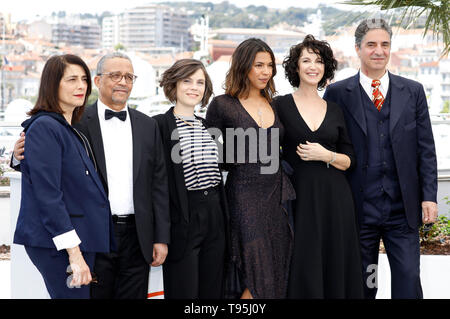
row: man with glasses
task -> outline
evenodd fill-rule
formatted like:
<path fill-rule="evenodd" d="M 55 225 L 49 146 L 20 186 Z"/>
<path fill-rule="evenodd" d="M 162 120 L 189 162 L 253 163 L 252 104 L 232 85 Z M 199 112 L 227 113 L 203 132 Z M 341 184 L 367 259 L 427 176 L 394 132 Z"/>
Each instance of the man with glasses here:
<path fill-rule="evenodd" d="M 146 299 L 148 290 L 149 265 L 158 266 L 164 262 L 168 251 L 167 245 L 170 237 L 170 226 L 167 178 L 161 139 L 155 120 L 127 106 L 127 102 L 136 79 L 130 58 L 122 53 L 115 52 L 102 57 L 98 63 L 94 82 L 99 92 L 99 99 L 92 105 L 87 107 L 80 122 L 75 125 L 88 139 L 92 147 L 99 174 L 109 198 L 111 208 L 116 247 L 115 252 L 97 254 L 94 269 L 99 283 L 91 285 L 91 299 Z M 23 141 L 19 140 L 15 145 L 14 158 L 21 160 L 23 151 Z"/>

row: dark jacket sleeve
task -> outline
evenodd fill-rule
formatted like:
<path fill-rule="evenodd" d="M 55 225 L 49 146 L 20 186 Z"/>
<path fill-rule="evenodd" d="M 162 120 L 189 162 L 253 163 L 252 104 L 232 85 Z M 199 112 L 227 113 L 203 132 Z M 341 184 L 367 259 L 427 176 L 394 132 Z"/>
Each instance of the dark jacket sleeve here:
<path fill-rule="evenodd" d="M 430 201 L 437 202 L 437 163 L 434 140 L 430 118 L 425 93 L 421 83 L 417 89 L 418 91 L 416 107 L 417 144 L 418 148 L 417 150 L 419 177 L 423 201 Z"/>
<path fill-rule="evenodd" d="M 10 167 L 16 171 L 20 172 L 21 171 L 20 162 L 18 163 L 20 164 L 14 165 L 13 161 L 14 155 L 13 153 L 11 156 L 10 163 Z"/>
<path fill-rule="evenodd" d="M 13 162 L 14 156 L 14 151 L 13 154 L 11 156 L 10 163 L 10 167 L 16 171 L 20 172 L 21 170 L 20 166 L 20 161 L 18 161 L 19 163 L 16 165 L 15 166 Z"/>
<path fill-rule="evenodd" d="M 63 199 L 64 195 L 61 188 L 62 172 L 62 157 L 63 147 L 61 139 L 59 138 L 57 130 L 46 122 L 37 120 L 27 132 L 27 145 L 23 168 L 24 172 L 22 178 L 27 178 L 32 187 L 34 195 L 28 194 L 28 196 L 34 196 L 40 207 L 39 211 L 42 223 L 51 236 L 51 238 L 75 229 L 73 228 L 66 206 Z M 27 197 L 27 194 L 22 195 Z"/>
<path fill-rule="evenodd" d="M 154 124 L 154 147 L 155 159 L 153 172 L 152 183 L 153 208 L 155 221 L 154 238 L 154 243 L 163 243 L 170 244 L 170 215 L 169 202 L 168 181 L 165 160 L 165 155 L 160 132 L 157 122 L 153 120 Z"/>
<path fill-rule="evenodd" d="M 332 102 L 337 103 L 339 104 L 339 100 L 337 95 L 336 94 L 337 91 L 333 85 L 329 85 L 326 89 L 324 94 L 323 97 L 324 100 Z"/>
<path fill-rule="evenodd" d="M 334 106 L 338 114 L 338 118 L 339 124 L 338 123 L 339 131 L 339 138 L 337 144 L 337 152 L 343 154 L 347 155 L 350 159 L 350 167 L 347 169 L 349 170 L 354 168 L 356 164 L 356 159 L 352 142 L 347 130 L 345 119 L 342 110 L 336 103 Z"/>

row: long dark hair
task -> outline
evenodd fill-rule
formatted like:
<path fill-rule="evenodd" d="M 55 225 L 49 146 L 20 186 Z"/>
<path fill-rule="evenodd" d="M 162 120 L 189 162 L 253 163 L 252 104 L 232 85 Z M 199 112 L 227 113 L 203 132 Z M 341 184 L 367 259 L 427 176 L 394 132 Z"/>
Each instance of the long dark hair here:
<path fill-rule="evenodd" d="M 38 97 L 34 107 L 27 114 L 31 116 L 40 111 L 45 111 L 63 114 L 63 111 L 59 104 L 59 86 L 64 74 L 65 70 L 68 65 L 78 65 L 83 68 L 87 79 L 87 89 L 85 99 L 82 106 L 75 108 L 72 117 L 72 123 L 75 123 L 79 121 L 84 111 L 87 101 L 92 89 L 92 83 L 89 69 L 83 60 L 78 56 L 70 54 L 66 54 L 64 55 L 56 55 L 51 57 L 45 64 L 41 77 Z"/>
<path fill-rule="evenodd" d="M 262 40 L 255 38 L 250 38 L 239 44 L 232 56 L 232 61 L 231 66 L 226 76 L 224 88 L 225 88 L 225 93 L 237 98 L 242 96 L 247 97 L 250 89 L 250 82 L 248 78 L 248 75 L 253 65 L 257 53 L 262 52 L 266 52 L 270 54 L 272 61 L 272 76 L 265 88 L 261 91 L 261 95 L 265 97 L 270 103 L 273 97 L 276 92 L 273 78 L 276 74 L 276 63 L 274 54 L 270 47 Z"/>

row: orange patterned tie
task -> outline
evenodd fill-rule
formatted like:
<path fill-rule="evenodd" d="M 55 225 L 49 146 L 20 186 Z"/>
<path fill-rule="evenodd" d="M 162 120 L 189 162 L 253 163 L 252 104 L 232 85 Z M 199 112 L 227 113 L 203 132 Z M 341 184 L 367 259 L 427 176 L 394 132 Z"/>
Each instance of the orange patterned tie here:
<path fill-rule="evenodd" d="M 374 104 L 378 111 L 380 111 L 384 102 L 384 97 L 380 90 L 379 91 L 379 87 L 381 83 L 379 80 L 373 80 L 371 85 L 373 88 L 372 96 L 372 100 Z"/>

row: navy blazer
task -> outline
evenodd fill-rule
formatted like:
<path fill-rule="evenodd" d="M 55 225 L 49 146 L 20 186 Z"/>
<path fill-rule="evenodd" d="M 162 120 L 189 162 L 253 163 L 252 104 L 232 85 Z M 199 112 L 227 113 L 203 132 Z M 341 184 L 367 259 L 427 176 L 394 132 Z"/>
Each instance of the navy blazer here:
<path fill-rule="evenodd" d="M 421 201 L 436 201 L 437 193 L 437 164 L 434 141 L 425 93 L 422 85 L 418 82 L 389 73 L 390 84 L 391 106 L 389 128 L 391 142 L 400 185 L 403 203 L 409 227 L 416 228 L 422 223 L 422 216 Z M 362 221 L 363 188 L 367 165 L 367 131 L 366 118 L 362 101 L 359 76 L 359 71 L 356 75 L 328 86 L 324 95 L 324 99 L 335 102 L 342 108 L 350 137 L 354 146 L 356 161 L 356 165 L 353 170 L 346 171 L 352 189 L 359 220 Z"/>
<path fill-rule="evenodd" d="M 14 237 L 14 243 L 34 247 L 55 248 L 52 238 L 75 229 L 81 241 L 80 247 L 81 251 L 90 252 L 109 252 L 112 244 L 112 223 L 109 202 L 100 180 L 83 144 L 81 138 L 67 122 L 62 115 L 48 112 L 40 112 L 24 123 L 27 139 L 27 145 L 25 153 L 25 159 L 21 161 L 22 183 L 22 193 L 20 210 Z"/>

